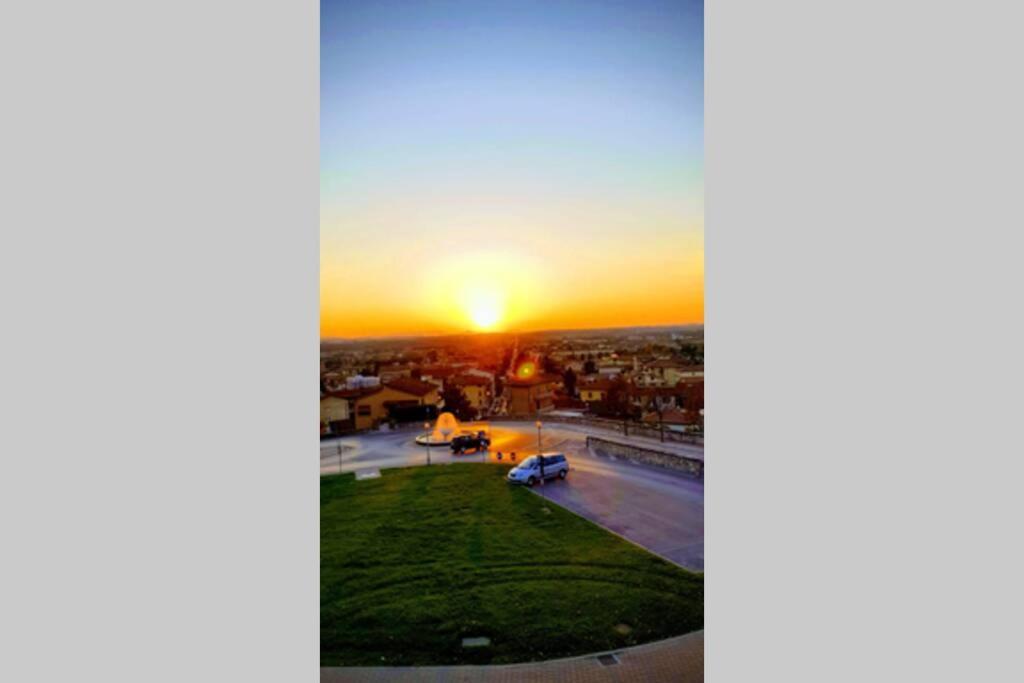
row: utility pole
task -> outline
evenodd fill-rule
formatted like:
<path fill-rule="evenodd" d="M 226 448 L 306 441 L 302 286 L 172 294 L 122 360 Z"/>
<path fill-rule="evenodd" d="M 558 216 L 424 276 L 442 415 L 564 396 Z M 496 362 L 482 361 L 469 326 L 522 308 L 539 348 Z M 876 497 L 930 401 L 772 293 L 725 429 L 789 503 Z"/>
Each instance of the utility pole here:
<path fill-rule="evenodd" d="M 427 455 L 428 453 L 427 461 L 427 465 L 430 466 L 431 464 L 431 441 L 430 426 L 429 422 L 424 423 L 424 427 L 426 431 Z"/>
<path fill-rule="evenodd" d="M 542 487 L 545 483 L 544 460 L 542 449 L 542 422 L 538 419 L 536 423 L 538 434 L 538 455 L 537 455 L 540 467 L 540 477 Z"/>

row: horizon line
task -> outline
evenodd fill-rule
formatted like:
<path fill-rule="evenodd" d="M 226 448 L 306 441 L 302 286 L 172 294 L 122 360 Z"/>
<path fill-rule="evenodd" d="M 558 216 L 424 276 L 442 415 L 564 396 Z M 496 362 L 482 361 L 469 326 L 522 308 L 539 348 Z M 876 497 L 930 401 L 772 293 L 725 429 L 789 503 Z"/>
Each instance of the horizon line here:
<path fill-rule="evenodd" d="M 703 327 L 705 322 L 674 323 L 649 325 L 627 325 L 606 327 L 578 328 L 550 328 L 523 330 L 483 331 L 470 330 L 454 332 L 434 332 L 360 336 L 356 337 L 328 336 L 320 336 L 320 342 L 331 341 L 378 341 L 409 339 L 438 338 L 460 336 L 517 335 L 563 332 L 592 332 L 626 330 L 664 329 L 690 327 Z"/>

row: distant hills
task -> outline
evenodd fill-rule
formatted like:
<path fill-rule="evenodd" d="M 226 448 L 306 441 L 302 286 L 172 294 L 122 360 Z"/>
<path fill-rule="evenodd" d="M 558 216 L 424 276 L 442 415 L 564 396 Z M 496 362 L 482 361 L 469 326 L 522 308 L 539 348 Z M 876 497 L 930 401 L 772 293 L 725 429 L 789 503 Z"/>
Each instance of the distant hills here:
<path fill-rule="evenodd" d="M 519 336 L 522 339 L 543 339 L 553 337 L 572 337 L 582 339 L 604 337 L 623 337 L 639 335 L 664 334 L 682 334 L 703 335 L 704 324 L 690 324 L 686 325 L 652 326 L 639 326 L 600 328 L 543 330 L 516 332 L 471 332 L 431 335 L 395 335 L 375 337 L 345 338 L 321 338 L 321 347 L 342 346 L 357 346 L 362 344 L 387 345 L 417 345 L 421 343 L 434 344 L 455 343 L 461 341 L 501 340 Z"/>

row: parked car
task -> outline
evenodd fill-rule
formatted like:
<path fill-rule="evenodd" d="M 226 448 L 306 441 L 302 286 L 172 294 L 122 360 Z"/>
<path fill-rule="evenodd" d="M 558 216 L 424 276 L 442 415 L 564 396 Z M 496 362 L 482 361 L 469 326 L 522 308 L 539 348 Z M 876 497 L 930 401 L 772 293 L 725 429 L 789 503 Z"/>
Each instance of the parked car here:
<path fill-rule="evenodd" d="M 467 452 L 467 450 L 474 450 L 478 452 L 482 450 L 486 450 L 490 444 L 490 440 L 483 431 L 473 434 L 465 434 L 457 436 L 450 442 L 450 448 L 454 454 L 459 454 Z"/>
<path fill-rule="evenodd" d="M 565 479 L 569 471 L 570 466 L 565 455 L 561 453 L 546 453 L 529 457 L 517 466 L 510 470 L 507 476 L 507 480 L 512 483 L 521 483 L 531 487 L 542 479 L 550 479 L 554 478 Z"/>

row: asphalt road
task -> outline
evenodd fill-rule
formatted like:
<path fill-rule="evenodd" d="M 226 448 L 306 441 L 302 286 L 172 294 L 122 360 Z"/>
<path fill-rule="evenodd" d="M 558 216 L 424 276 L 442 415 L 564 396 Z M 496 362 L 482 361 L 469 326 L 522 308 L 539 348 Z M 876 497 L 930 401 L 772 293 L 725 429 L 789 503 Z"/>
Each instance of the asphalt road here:
<path fill-rule="evenodd" d="M 563 452 L 568 456 L 571 472 L 565 481 L 553 480 L 534 488 L 535 492 L 659 555 L 689 569 L 703 571 L 703 483 L 669 470 L 596 455 L 587 450 L 585 443 L 586 435 L 610 435 L 602 430 L 575 425 L 551 424 L 542 429 L 542 450 Z M 428 449 L 415 443 L 416 430 L 359 435 L 321 443 L 321 474 L 370 471 L 385 468 L 427 464 Z M 516 454 L 516 463 L 537 452 L 537 431 L 532 423 L 496 423 L 491 426 L 492 444 L 488 453 L 453 456 L 447 447 L 431 448 L 430 463 L 498 461 L 497 454 L 502 453 L 502 463 L 510 462 L 511 452 Z M 677 444 L 662 444 L 648 439 L 629 437 L 633 442 L 704 458 L 702 447 Z"/>

